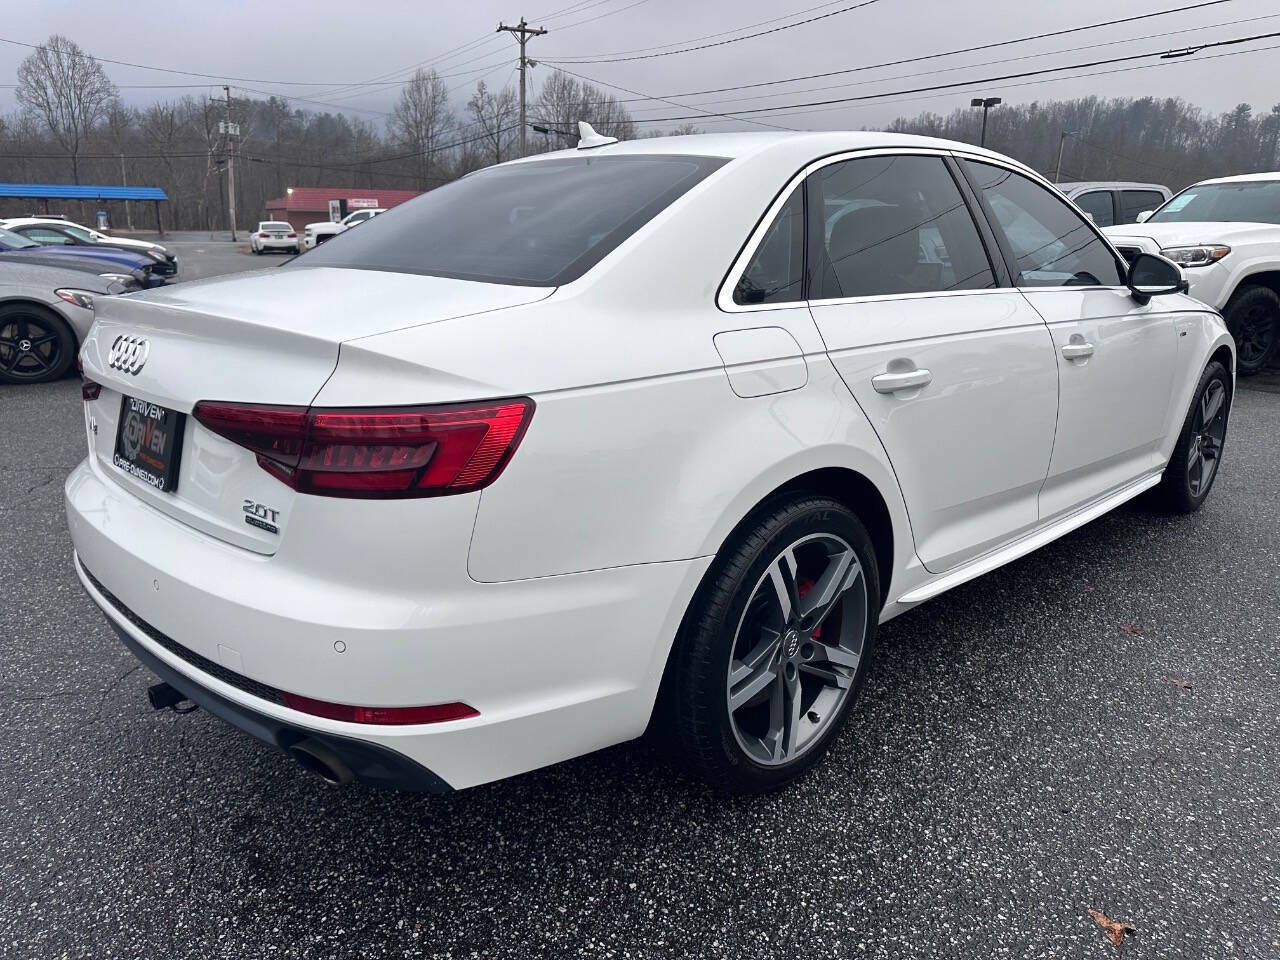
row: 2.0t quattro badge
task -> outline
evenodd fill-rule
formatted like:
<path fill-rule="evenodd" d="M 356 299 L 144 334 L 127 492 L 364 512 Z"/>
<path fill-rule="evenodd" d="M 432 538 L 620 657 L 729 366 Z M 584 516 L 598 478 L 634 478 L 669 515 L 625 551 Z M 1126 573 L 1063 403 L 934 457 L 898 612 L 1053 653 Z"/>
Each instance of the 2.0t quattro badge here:
<path fill-rule="evenodd" d="M 133 375 L 137 375 L 143 367 L 149 354 L 149 342 L 146 338 L 124 335 L 119 335 L 113 342 L 108 355 L 108 367 Z"/>

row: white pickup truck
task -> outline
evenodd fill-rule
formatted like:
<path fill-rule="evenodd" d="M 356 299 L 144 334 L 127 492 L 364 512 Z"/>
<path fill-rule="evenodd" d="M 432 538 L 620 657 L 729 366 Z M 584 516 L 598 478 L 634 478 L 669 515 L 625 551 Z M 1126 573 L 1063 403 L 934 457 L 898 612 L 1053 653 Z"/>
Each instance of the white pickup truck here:
<path fill-rule="evenodd" d="M 303 240 L 303 249 L 309 250 L 355 225 L 384 212 L 386 208 L 363 208 L 350 213 L 340 221 L 323 221 L 307 224 L 304 229 Z"/>
<path fill-rule="evenodd" d="M 1183 266 L 1192 296 L 1220 311 L 1237 344 L 1237 373 L 1246 376 L 1258 373 L 1280 354 L 1280 171 L 1212 179 L 1191 185 L 1154 211 L 1140 214 L 1138 223 L 1103 228 L 1105 232 L 1126 259 L 1139 252 L 1160 253 Z"/>

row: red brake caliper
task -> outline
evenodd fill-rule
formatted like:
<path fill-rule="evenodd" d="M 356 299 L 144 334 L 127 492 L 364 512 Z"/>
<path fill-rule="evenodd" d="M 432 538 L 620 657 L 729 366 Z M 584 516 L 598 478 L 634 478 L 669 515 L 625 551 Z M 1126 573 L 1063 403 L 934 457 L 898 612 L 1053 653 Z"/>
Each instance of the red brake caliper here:
<path fill-rule="evenodd" d="M 815 585 L 815 581 L 806 577 L 800 578 L 797 582 L 797 593 L 799 598 L 803 599 L 812 589 Z M 820 625 L 812 634 L 813 638 L 820 640 L 822 627 Z"/>

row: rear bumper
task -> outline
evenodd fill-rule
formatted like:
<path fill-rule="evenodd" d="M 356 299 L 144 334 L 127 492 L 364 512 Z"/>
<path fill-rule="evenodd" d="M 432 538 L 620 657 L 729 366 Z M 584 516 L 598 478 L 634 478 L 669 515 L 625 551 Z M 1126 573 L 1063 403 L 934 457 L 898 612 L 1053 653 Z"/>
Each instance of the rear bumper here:
<path fill-rule="evenodd" d="M 456 789 L 511 776 L 633 738 L 644 732 L 672 637 L 710 559 L 656 563 L 508 583 L 480 584 L 466 576 L 465 557 L 477 501 L 465 496 L 420 501 L 352 502 L 300 497 L 280 551 L 269 557 L 223 543 L 163 515 L 103 474 L 99 464 L 84 462 L 66 483 L 67 516 L 82 582 L 120 635 L 162 668 L 155 671 L 194 700 L 217 698 L 210 711 L 280 747 L 299 735 L 367 747 L 379 756 L 402 758 Z M 401 706 L 461 701 L 475 708 L 480 716 L 434 724 L 387 726 L 336 721 L 293 710 L 271 694 L 284 691 L 336 703 Z M 377 548 L 390 542 L 420 546 L 411 554 L 387 555 Z M 423 545 L 439 546 L 440 563 L 423 562 Z M 341 503 L 343 524 L 320 511 L 335 509 Z"/>
<path fill-rule="evenodd" d="M 338 757 L 360 782 L 373 787 L 439 793 L 451 792 L 452 788 L 441 778 L 409 758 L 378 745 L 330 733 L 318 732 L 287 723 L 220 695 L 202 684 L 195 677 L 175 668 L 155 654 L 135 635 L 142 632 L 158 643 L 161 635 L 130 611 L 85 568 L 77 555 L 75 559 L 76 571 L 86 592 L 106 612 L 111 611 L 128 621 L 133 630 L 110 614 L 106 618 L 125 646 L 155 675 L 180 691 L 193 703 L 256 739 L 285 751 L 304 741 L 317 741 Z"/>

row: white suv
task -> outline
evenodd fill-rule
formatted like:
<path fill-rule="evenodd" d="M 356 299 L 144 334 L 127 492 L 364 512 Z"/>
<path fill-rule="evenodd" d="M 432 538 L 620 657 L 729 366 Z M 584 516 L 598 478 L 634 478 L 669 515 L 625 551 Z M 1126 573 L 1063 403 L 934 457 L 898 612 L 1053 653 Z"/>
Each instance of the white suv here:
<path fill-rule="evenodd" d="M 1142 214 L 1138 223 L 1104 230 L 1127 258 L 1137 252 L 1161 253 L 1185 267 L 1192 296 L 1222 312 L 1238 347 L 1239 374 L 1247 376 L 1261 371 L 1280 351 L 1280 171 L 1207 180 L 1193 184 L 1154 211 Z"/>
<path fill-rule="evenodd" d="M 492 167 L 425 194 L 278 268 L 104 301 L 82 352 L 88 456 L 65 484 L 78 577 L 128 647 L 159 676 L 157 706 L 188 699 L 285 751 L 323 778 L 443 790 L 492 781 L 639 736 L 650 726 L 707 779 L 735 791 L 778 788 L 816 762 L 849 715 L 882 622 L 1035 549 L 1150 489 L 1175 513 L 1196 510 L 1210 492 L 1222 458 L 1234 385 L 1232 344 L 1218 314 L 1187 296 L 1176 264 L 1143 254 L 1129 267 L 1080 211 L 1029 168 L 993 153 L 950 141 L 868 132 L 689 136 L 616 142 L 587 136 L 579 148 Z"/>

